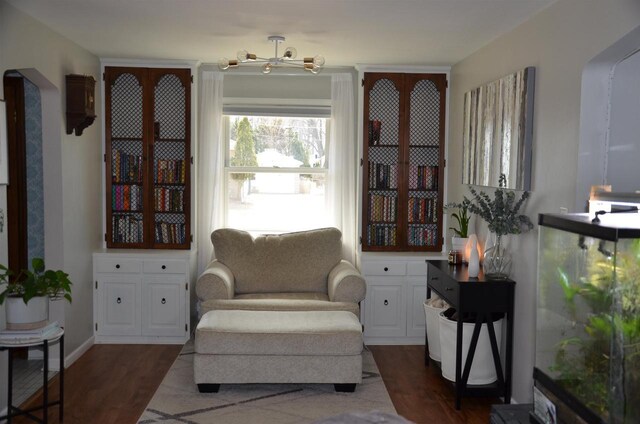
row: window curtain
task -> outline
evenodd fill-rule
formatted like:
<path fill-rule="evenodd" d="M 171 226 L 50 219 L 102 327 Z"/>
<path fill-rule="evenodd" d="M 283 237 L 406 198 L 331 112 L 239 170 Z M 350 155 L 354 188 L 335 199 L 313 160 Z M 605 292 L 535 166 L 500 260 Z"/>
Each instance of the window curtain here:
<path fill-rule="evenodd" d="M 210 235 L 213 230 L 222 226 L 225 196 L 223 192 L 224 164 L 223 116 L 223 74 L 216 72 L 203 70 L 200 79 L 199 139 L 198 144 L 198 156 L 197 219 L 198 274 L 202 273 L 212 259 L 213 251 Z"/>
<path fill-rule="evenodd" d="M 356 265 L 357 258 L 357 219 L 356 215 L 357 201 L 356 178 L 357 172 L 356 143 L 354 127 L 355 121 L 353 82 L 352 75 L 347 73 L 332 74 L 331 89 L 331 125 L 328 154 L 327 209 L 331 215 L 329 224 L 341 230 L 343 243 L 343 258 Z"/>

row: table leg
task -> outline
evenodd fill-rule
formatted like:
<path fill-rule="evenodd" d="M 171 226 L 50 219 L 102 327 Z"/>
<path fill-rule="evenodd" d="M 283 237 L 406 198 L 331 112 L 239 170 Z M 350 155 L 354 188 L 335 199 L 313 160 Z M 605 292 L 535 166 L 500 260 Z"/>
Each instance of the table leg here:
<path fill-rule="evenodd" d="M 463 390 L 462 383 L 461 375 L 462 371 L 461 368 L 462 358 L 463 336 L 463 323 L 461 313 L 458 313 L 457 327 L 456 350 L 455 378 L 456 397 L 455 404 L 456 410 L 459 410 L 461 406 L 461 399 Z"/>
<path fill-rule="evenodd" d="M 424 358 L 425 365 L 427 368 L 430 364 L 429 351 L 428 341 L 428 337 L 426 327 L 426 320 L 425 323 L 425 348 L 424 353 L 425 357 Z M 427 300 L 431 298 L 431 290 L 427 283 L 427 293 L 426 298 Z"/>
<path fill-rule="evenodd" d="M 507 314 L 507 340 L 506 347 L 505 370 L 505 403 L 509 404 L 511 399 L 512 381 L 512 368 L 513 346 L 514 314 L 514 299 L 515 293 L 512 287 L 509 294 L 509 306 Z"/>
<path fill-rule="evenodd" d="M 11 424 L 12 420 L 12 407 L 13 409 L 12 403 L 13 401 L 12 396 L 13 392 L 12 388 L 13 384 L 13 350 L 8 348 L 8 399 L 7 410 L 8 412 L 7 423 Z"/>
<path fill-rule="evenodd" d="M 48 421 L 48 367 L 49 347 L 48 340 L 44 339 L 43 350 L 44 357 L 43 380 L 43 423 L 46 424 Z"/>
<path fill-rule="evenodd" d="M 59 391 L 59 421 L 63 422 L 64 395 L 64 334 L 60 339 L 60 362 Z"/>

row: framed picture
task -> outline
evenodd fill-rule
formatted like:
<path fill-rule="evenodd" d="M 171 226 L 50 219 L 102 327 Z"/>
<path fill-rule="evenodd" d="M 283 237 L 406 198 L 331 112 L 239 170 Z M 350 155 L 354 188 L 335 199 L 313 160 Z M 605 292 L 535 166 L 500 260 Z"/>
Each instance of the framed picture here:
<path fill-rule="evenodd" d="M 6 108 L 6 104 L 4 100 L 0 100 L 0 185 L 8 185 L 8 163 L 7 140 L 7 129 Z"/>

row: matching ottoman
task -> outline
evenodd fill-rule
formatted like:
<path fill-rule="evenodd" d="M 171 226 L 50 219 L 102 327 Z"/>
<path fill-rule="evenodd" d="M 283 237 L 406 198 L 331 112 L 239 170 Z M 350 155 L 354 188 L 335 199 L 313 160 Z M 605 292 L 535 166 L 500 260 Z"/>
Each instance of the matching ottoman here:
<path fill-rule="evenodd" d="M 344 311 L 261 311 L 239 310 L 216 310 L 205 313 L 196 328 L 194 363 L 194 378 L 200 392 L 218 392 L 220 384 L 257 383 L 333 383 L 337 391 L 353 392 L 362 379 L 362 357 L 363 341 L 361 324 L 353 313 Z"/>

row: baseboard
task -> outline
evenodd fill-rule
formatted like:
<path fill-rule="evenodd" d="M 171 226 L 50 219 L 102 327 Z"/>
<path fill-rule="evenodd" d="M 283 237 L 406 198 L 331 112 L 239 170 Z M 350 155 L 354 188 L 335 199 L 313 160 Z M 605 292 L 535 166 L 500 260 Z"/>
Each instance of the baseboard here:
<path fill-rule="evenodd" d="M 65 363 L 65 368 L 67 368 L 73 364 L 77 360 L 95 344 L 95 338 L 96 337 L 92 336 L 72 352 L 65 357 L 64 365 Z"/>

